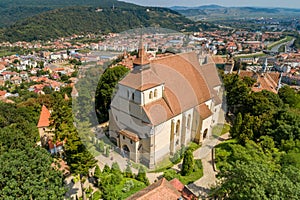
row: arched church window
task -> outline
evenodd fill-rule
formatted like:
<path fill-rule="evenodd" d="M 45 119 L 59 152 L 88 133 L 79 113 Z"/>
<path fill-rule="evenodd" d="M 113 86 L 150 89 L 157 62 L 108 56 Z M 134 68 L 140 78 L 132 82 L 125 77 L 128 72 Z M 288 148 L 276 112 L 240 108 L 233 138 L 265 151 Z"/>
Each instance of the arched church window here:
<path fill-rule="evenodd" d="M 190 113 L 188 116 L 187 123 L 187 128 L 190 129 L 191 117 Z"/>
<path fill-rule="evenodd" d="M 176 131 L 175 131 L 177 136 L 179 136 L 180 122 L 180 120 L 177 120 L 176 127 Z"/>
<path fill-rule="evenodd" d="M 158 93 L 157 95 L 157 89 L 155 89 L 154 92 L 154 97 L 157 97 Z"/>
<path fill-rule="evenodd" d="M 153 95 L 153 92 L 151 90 L 149 94 L 149 99 L 152 99 Z"/>

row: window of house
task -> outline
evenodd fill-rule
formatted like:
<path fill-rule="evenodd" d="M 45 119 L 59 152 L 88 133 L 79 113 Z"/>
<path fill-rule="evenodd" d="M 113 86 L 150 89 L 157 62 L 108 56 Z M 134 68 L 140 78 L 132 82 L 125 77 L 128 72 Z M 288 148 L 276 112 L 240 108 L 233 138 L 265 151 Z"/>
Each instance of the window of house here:
<path fill-rule="evenodd" d="M 123 140 L 125 140 L 125 136 L 123 136 Z"/>
<path fill-rule="evenodd" d="M 130 92 L 128 90 L 127 92 L 127 98 L 131 97 L 130 96 Z"/>
<path fill-rule="evenodd" d="M 134 93 L 132 93 L 132 100 L 134 100 Z"/>
<path fill-rule="evenodd" d="M 153 95 L 153 92 L 151 90 L 149 94 L 149 99 L 152 99 Z"/>
<path fill-rule="evenodd" d="M 131 145 L 133 142 L 131 139 L 130 141 Z"/>
<path fill-rule="evenodd" d="M 158 93 L 157 95 L 157 89 L 155 89 L 154 92 L 154 97 L 157 97 Z"/>

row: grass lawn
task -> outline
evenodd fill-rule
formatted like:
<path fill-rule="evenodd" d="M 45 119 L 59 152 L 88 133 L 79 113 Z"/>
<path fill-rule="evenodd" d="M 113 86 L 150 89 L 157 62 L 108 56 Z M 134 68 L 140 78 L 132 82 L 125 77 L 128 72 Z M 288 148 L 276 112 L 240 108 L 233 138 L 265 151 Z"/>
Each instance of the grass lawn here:
<path fill-rule="evenodd" d="M 257 57 L 255 58 L 259 57 L 262 57 L 266 55 L 267 54 L 257 52 L 257 53 L 244 54 L 240 55 L 236 55 L 235 57 L 238 58 L 250 58 Z"/>
<path fill-rule="evenodd" d="M 198 160 L 195 160 L 195 166 L 193 171 L 190 175 L 186 176 L 183 176 L 179 173 L 181 172 L 176 172 L 176 170 L 172 169 L 165 170 L 164 173 L 164 177 L 168 180 L 170 181 L 171 180 L 174 178 L 176 178 L 180 180 L 184 185 L 186 185 L 195 181 L 199 179 L 203 176 L 203 170 L 202 163 L 200 159 L 196 159 Z"/>
<path fill-rule="evenodd" d="M 173 167 L 175 165 L 173 164 L 178 164 L 180 161 L 177 163 L 172 163 L 172 162 L 169 157 L 167 157 L 165 158 L 157 164 L 155 169 L 150 171 L 151 172 L 164 172 L 164 171 L 169 169 Z M 191 151 L 194 151 L 201 147 L 202 146 L 194 142 L 190 142 L 187 146 Z M 180 151 L 179 149 L 178 151 Z"/>
<path fill-rule="evenodd" d="M 0 57 L 9 56 L 17 54 L 17 52 L 13 52 L 5 50 L 0 50 Z"/>
<path fill-rule="evenodd" d="M 268 50 L 271 50 L 274 46 L 287 42 L 292 40 L 294 38 L 290 36 L 286 36 L 286 37 L 269 45 L 267 47 Z"/>
<path fill-rule="evenodd" d="M 121 191 L 121 199 L 125 199 L 131 195 L 146 187 L 146 185 L 144 183 L 131 178 L 123 178 L 123 180 L 119 184 L 115 186 L 116 191 Z M 131 182 L 133 183 L 132 187 L 126 189 L 126 187 L 124 187 L 126 183 Z"/>
<path fill-rule="evenodd" d="M 97 151 L 95 146 L 90 146 L 88 149 L 91 154 L 95 157 L 100 155 L 101 153 L 98 151 Z"/>
<path fill-rule="evenodd" d="M 224 134 L 228 132 L 229 132 L 230 128 L 230 125 L 228 124 L 219 124 L 215 126 L 214 126 L 212 130 L 212 133 L 213 137 L 219 137 L 219 136 Z"/>
<path fill-rule="evenodd" d="M 169 157 L 167 157 L 165 158 L 157 164 L 154 170 L 150 170 L 150 172 L 164 172 L 166 170 L 171 168 L 174 164 L 171 162 Z"/>

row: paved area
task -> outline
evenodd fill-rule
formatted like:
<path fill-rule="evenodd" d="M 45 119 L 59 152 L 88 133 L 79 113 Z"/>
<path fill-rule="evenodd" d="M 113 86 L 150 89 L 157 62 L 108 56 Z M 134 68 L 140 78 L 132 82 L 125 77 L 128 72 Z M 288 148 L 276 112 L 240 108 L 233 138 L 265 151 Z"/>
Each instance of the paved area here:
<path fill-rule="evenodd" d="M 212 157 L 212 150 L 216 145 L 229 138 L 229 133 L 227 133 L 217 138 L 212 137 L 207 140 L 203 143 L 201 148 L 200 148 L 194 152 L 195 159 L 200 159 L 202 160 L 203 170 L 203 177 L 193 183 L 188 185 L 188 188 L 192 191 L 197 195 L 204 199 L 206 198 L 209 191 L 210 187 L 216 183 L 216 172 L 214 171 Z"/>
<path fill-rule="evenodd" d="M 200 196 L 202 198 L 206 198 L 210 187 L 216 183 L 216 172 L 214 171 L 212 159 L 212 150 L 216 145 L 229 138 L 229 132 L 219 137 L 212 136 L 205 141 L 203 143 L 201 147 L 193 153 L 196 160 L 201 158 L 203 167 L 203 177 L 193 183 L 188 185 L 188 188 L 192 190 L 195 194 Z M 118 162 L 119 166 L 120 166 L 121 170 L 125 170 L 127 166 L 129 161 L 125 158 L 116 152 L 112 151 L 109 157 L 105 157 L 104 155 L 100 155 L 96 157 L 100 169 L 103 169 L 105 164 L 111 166 L 113 162 Z M 147 173 L 147 176 L 151 184 L 157 180 L 161 177 L 163 173 Z M 133 173 L 137 174 L 138 170 L 135 168 L 131 167 Z M 178 164 L 173 168 L 179 168 Z"/>

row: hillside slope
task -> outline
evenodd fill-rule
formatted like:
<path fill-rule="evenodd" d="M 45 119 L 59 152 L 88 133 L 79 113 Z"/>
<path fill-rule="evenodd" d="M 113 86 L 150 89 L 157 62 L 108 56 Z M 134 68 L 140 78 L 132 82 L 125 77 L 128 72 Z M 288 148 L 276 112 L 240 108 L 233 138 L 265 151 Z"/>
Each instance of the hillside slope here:
<path fill-rule="evenodd" d="M 47 40 L 64 36 L 68 36 L 73 34 L 90 33 L 103 33 L 124 31 L 133 28 L 137 28 L 142 26 L 146 27 L 153 26 L 167 28 L 179 31 L 199 31 L 199 28 L 207 29 L 209 25 L 196 23 L 186 18 L 180 14 L 167 8 L 125 7 L 118 7 L 114 9 L 110 8 L 104 8 L 100 11 L 95 7 L 81 7 L 71 7 L 51 10 L 17 22 L 9 27 L 2 30 L 2 34 L 0 34 L 0 40 L 5 41 L 13 41 L 11 42 L 22 40 L 26 41 L 37 40 Z"/>
<path fill-rule="evenodd" d="M 3 27 L 14 24 L 18 20 L 33 16 L 37 14 L 43 13 L 43 12 L 55 9 L 76 6 L 96 6 L 104 8 L 109 8 L 113 6 L 121 8 L 137 8 L 141 6 L 128 3 L 113 0 L 58 0 L 6 0 L 0 0 L 0 27 Z"/>
<path fill-rule="evenodd" d="M 280 8 L 271 8 L 249 7 L 223 7 L 215 5 L 207 5 L 209 6 L 189 7 L 172 7 L 170 8 L 192 19 L 197 20 L 202 19 L 206 19 L 211 21 L 224 19 L 229 20 L 227 19 L 248 18 L 271 17 L 281 18 L 284 17 L 291 17 L 300 16 L 300 9 Z"/>

